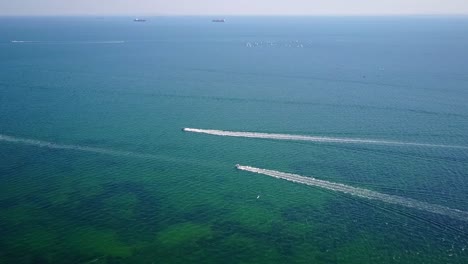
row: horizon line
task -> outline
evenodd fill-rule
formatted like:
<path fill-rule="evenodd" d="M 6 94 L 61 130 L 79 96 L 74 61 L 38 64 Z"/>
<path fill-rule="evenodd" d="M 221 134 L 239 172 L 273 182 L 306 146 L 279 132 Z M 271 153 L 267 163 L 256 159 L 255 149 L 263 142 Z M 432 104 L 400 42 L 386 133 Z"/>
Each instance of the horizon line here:
<path fill-rule="evenodd" d="M 468 17 L 468 13 L 429 13 L 425 14 L 421 13 L 387 13 L 365 14 L 291 14 L 134 14 L 88 14 L 82 13 L 84 14 L 0 14 L 0 17 L 450 17 Z"/>

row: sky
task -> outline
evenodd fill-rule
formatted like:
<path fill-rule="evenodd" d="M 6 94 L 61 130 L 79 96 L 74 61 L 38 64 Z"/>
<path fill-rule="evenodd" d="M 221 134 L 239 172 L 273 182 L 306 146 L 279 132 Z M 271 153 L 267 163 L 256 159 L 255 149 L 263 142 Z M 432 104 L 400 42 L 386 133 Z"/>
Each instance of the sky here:
<path fill-rule="evenodd" d="M 134 16 L 149 15 L 408 15 L 412 14 L 423 15 L 445 15 L 449 14 L 468 15 L 468 0 L 0 0 L 0 15 L 98 15 L 102 16 L 109 15 L 130 15 Z"/>

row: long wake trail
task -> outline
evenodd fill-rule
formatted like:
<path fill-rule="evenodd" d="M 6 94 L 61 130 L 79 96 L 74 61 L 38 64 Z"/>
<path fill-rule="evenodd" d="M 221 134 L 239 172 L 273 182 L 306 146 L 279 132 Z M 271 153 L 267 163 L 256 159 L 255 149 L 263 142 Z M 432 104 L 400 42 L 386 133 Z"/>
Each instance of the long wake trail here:
<path fill-rule="evenodd" d="M 432 213 L 446 216 L 454 219 L 468 222 L 468 212 L 443 206 L 420 201 L 414 199 L 381 193 L 375 191 L 327 181 L 317 179 L 310 177 L 306 177 L 295 174 L 288 173 L 240 165 L 239 164 L 235 167 L 240 170 L 261 174 L 293 182 L 321 188 L 372 200 L 378 200 L 386 203 L 393 204 L 416 209 Z"/>
<path fill-rule="evenodd" d="M 251 138 L 268 139 L 281 140 L 302 141 L 306 141 L 324 143 L 333 143 L 356 144 L 366 144 L 383 145 L 406 146 L 428 147 L 451 148 L 464 149 L 468 149 L 468 146 L 447 145 L 439 144 L 432 144 L 420 143 L 406 142 L 382 140 L 369 139 L 337 138 L 333 137 L 311 136 L 287 134 L 264 133 L 252 132 L 244 132 L 232 131 L 216 130 L 192 128 L 184 128 L 183 131 L 188 132 L 206 134 L 220 136 L 234 137 Z"/>
<path fill-rule="evenodd" d="M 168 160 L 168 159 L 156 155 L 140 153 L 128 151 L 123 151 L 101 148 L 77 145 L 59 144 L 51 142 L 44 141 L 32 139 L 21 138 L 4 135 L 0 134 L 0 141 L 19 144 L 27 145 L 46 148 L 52 149 L 71 150 L 87 152 L 109 155 L 116 156 L 132 157 L 136 158 L 155 159 L 163 159 Z"/>

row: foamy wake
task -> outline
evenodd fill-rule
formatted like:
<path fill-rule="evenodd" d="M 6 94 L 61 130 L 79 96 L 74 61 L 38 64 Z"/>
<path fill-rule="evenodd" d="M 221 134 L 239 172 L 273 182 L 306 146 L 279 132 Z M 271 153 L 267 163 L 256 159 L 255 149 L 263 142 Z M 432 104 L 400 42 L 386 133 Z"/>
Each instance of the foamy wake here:
<path fill-rule="evenodd" d="M 370 190 L 322 180 L 317 179 L 310 177 L 304 177 L 299 175 L 264 169 L 247 166 L 236 165 L 236 169 L 261 174 L 298 183 L 304 184 L 338 192 L 344 193 L 359 197 L 373 200 L 377 200 L 388 203 L 407 207 L 429 212 L 432 213 L 447 216 L 451 218 L 468 222 L 468 212 L 450 208 L 449 207 L 423 202 L 412 199 L 393 195 L 385 194 Z"/>
<path fill-rule="evenodd" d="M 212 135 L 233 137 L 256 138 L 265 139 L 284 140 L 303 141 L 307 141 L 325 143 L 334 143 L 357 144 L 391 145 L 400 146 L 408 146 L 429 147 L 452 148 L 464 149 L 468 149 L 468 147 L 464 146 L 419 143 L 405 142 L 383 140 L 365 139 L 342 138 L 300 135 L 267 133 L 247 132 L 226 131 L 220 130 L 199 129 L 195 128 L 184 128 L 183 131 L 188 132 L 199 133 Z"/>
<path fill-rule="evenodd" d="M 147 154 L 125 151 L 114 150 L 101 148 L 92 147 L 76 145 L 59 144 L 50 142 L 31 139 L 19 138 L 0 134 L 0 141 L 34 146 L 47 148 L 54 149 L 71 150 L 89 152 L 109 155 L 118 156 L 125 156 L 138 158 L 157 159 L 162 159 L 155 155 Z"/>

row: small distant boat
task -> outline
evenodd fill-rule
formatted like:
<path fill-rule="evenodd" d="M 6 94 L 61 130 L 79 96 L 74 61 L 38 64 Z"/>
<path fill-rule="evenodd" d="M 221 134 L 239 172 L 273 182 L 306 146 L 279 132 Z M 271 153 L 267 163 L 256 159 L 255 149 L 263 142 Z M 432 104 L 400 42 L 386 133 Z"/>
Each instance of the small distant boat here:
<path fill-rule="evenodd" d="M 225 19 L 213 19 L 212 22 L 219 22 L 217 23 L 221 22 L 221 23 L 225 22 Z"/>
<path fill-rule="evenodd" d="M 136 22 L 146 22 L 146 19 L 141 19 L 137 18 L 132 21 Z"/>

